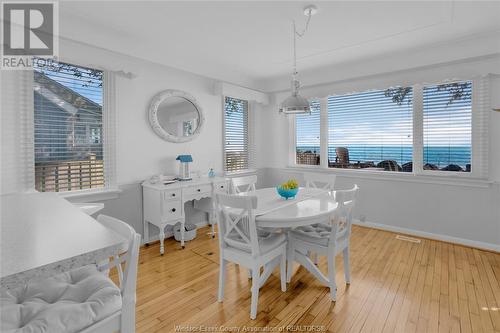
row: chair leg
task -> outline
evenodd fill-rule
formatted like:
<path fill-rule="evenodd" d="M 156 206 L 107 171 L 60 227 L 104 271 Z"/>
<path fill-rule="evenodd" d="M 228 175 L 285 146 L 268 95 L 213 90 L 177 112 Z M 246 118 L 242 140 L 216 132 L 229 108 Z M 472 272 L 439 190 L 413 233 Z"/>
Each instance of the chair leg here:
<path fill-rule="evenodd" d="M 345 272 L 345 280 L 347 284 L 350 284 L 351 280 L 350 273 L 350 261 L 349 246 L 347 246 L 343 251 L 344 270 Z"/>
<path fill-rule="evenodd" d="M 257 266 L 252 269 L 252 281 L 251 294 L 252 292 L 251 299 L 251 306 L 250 317 L 252 320 L 256 319 L 259 291 L 259 274 L 260 270 Z"/>
<path fill-rule="evenodd" d="M 135 301 L 131 302 L 132 301 L 125 301 L 122 306 L 122 313 L 120 319 L 120 332 L 123 333 L 134 333 L 135 331 Z"/>
<path fill-rule="evenodd" d="M 286 286 L 287 280 L 286 282 L 287 277 L 286 266 L 286 249 L 285 247 L 281 256 L 280 269 L 281 291 L 286 292 Z"/>
<path fill-rule="evenodd" d="M 247 272 L 248 279 L 252 279 L 253 278 L 252 274 L 252 270 L 250 269 L 248 269 Z"/>
<path fill-rule="evenodd" d="M 328 257 L 328 275 L 330 292 L 330 296 L 332 300 L 332 301 L 336 301 L 336 294 L 337 290 L 335 278 L 336 274 L 335 259 L 335 257 L 333 253 L 329 253 L 327 259 Z"/>
<path fill-rule="evenodd" d="M 286 258 L 287 256 L 287 276 L 286 274 L 287 283 L 290 283 L 293 270 L 294 252 L 295 251 L 293 246 L 291 242 L 292 242 L 290 237 L 288 237 L 288 248 Z"/>
<path fill-rule="evenodd" d="M 211 234 L 212 238 L 215 238 L 215 225 L 216 221 L 215 217 L 215 213 L 211 212 L 210 214 L 209 212 L 209 218 L 211 226 Z"/>
<path fill-rule="evenodd" d="M 220 262 L 219 275 L 219 279 L 218 298 L 218 302 L 222 302 L 223 301 L 224 293 L 225 280 L 226 270 L 226 263 L 228 262 L 221 257 Z"/>

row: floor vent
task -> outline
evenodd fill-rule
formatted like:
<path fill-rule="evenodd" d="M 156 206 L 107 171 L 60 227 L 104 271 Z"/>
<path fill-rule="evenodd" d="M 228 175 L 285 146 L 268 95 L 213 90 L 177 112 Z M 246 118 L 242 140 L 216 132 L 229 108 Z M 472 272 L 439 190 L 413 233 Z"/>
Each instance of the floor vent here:
<path fill-rule="evenodd" d="M 406 236 L 402 235 L 396 235 L 396 239 L 409 242 L 418 243 L 418 244 L 421 243 L 421 240 L 419 239 Z"/>

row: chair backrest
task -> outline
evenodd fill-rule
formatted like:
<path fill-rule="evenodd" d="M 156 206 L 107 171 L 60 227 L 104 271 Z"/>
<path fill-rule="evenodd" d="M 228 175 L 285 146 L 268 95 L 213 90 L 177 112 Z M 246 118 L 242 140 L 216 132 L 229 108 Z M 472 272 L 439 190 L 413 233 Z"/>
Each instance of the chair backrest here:
<path fill-rule="evenodd" d="M 254 211 L 257 206 L 257 196 L 242 196 L 217 193 L 216 195 L 217 213 L 219 229 L 219 239 L 221 251 L 229 247 L 251 252 L 254 257 L 258 256 L 260 252 L 259 247 L 256 228 Z"/>
<path fill-rule="evenodd" d="M 116 266 L 118 273 L 120 287 L 123 299 L 130 298 L 135 299 L 135 295 L 138 263 L 140 240 L 141 242 L 141 235 L 135 232 L 135 230 L 128 224 L 118 219 L 101 214 L 97 218 L 98 222 L 99 222 L 106 227 L 114 231 L 127 240 L 119 250 L 112 260 L 103 265 L 99 265 L 99 270 L 108 270 Z M 124 271 L 121 264 L 125 263 L 125 269 Z"/>
<path fill-rule="evenodd" d="M 255 185 L 257 182 L 257 176 L 255 175 L 250 175 L 252 176 L 247 176 L 231 178 L 231 193 L 235 194 L 243 192 L 255 192 L 256 188 Z"/>
<path fill-rule="evenodd" d="M 304 179 L 306 183 L 306 187 L 309 188 L 314 188 L 325 189 L 331 191 L 333 191 L 336 178 L 336 175 L 323 174 L 319 173 L 313 173 L 307 172 L 305 173 L 304 174 Z"/>
<path fill-rule="evenodd" d="M 348 164 L 350 162 L 349 157 L 349 152 L 348 148 L 342 147 L 337 147 L 336 150 L 336 162 L 340 163 L 344 163 Z"/>
<path fill-rule="evenodd" d="M 351 231 L 352 225 L 352 212 L 355 206 L 359 189 L 359 188 L 356 184 L 352 189 L 346 190 L 338 190 L 334 192 L 334 197 L 338 204 L 338 206 L 333 215 L 332 220 L 333 225 L 332 232 L 332 237 L 330 237 L 330 241 L 335 240 L 341 241 L 350 238 Z M 338 231 L 343 233 L 339 239 L 336 234 Z"/>

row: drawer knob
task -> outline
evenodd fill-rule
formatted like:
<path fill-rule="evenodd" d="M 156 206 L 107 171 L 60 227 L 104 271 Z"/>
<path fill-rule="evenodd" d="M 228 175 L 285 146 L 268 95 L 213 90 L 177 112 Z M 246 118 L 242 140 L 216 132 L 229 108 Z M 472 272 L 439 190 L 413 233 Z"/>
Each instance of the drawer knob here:
<path fill-rule="evenodd" d="M 175 197 L 175 193 L 172 193 L 172 197 Z"/>
<path fill-rule="evenodd" d="M 176 208 L 172 208 L 171 211 L 171 212 L 175 212 L 176 210 Z"/>
<path fill-rule="evenodd" d="M 201 192 L 201 189 L 197 189 L 198 192 Z"/>
<path fill-rule="evenodd" d="M 221 188 L 224 188 L 223 184 L 222 186 L 221 184 Z"/>

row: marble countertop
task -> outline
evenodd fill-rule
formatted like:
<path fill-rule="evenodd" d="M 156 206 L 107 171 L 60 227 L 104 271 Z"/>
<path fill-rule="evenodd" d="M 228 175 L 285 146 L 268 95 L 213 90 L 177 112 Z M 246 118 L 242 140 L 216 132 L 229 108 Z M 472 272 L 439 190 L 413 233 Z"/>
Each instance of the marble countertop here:
<path fill-rule="evenodd" d="M 116 252 L 125 239 L 113 231 L 107 228 L 55 193 L 31 193 L 23 194 L 1 195 L 1 218 L 0 231 L 1 235 L 0 254 L 0 287 L 5 288 L 10 288 L 26 282 L 31 279 L 46 277 L 107 258 Z"/>

